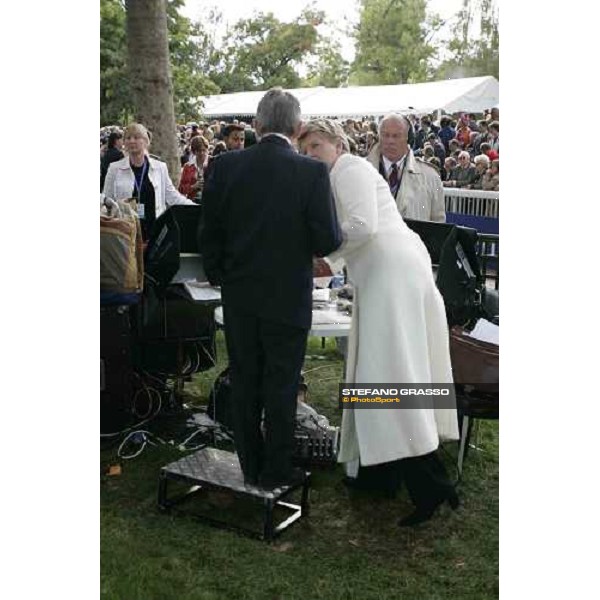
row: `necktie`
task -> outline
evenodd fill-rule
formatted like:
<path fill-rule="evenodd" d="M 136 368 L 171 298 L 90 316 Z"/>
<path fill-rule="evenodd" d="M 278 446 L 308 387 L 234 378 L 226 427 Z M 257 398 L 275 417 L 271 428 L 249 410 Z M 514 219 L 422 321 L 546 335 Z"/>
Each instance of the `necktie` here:
<path fill-rule="evenodd" d="M 396 163 L 393 163 L 389 176 L 388 181 L 391 193 L 395 196 L 398 189 L 398 167 Z"/>

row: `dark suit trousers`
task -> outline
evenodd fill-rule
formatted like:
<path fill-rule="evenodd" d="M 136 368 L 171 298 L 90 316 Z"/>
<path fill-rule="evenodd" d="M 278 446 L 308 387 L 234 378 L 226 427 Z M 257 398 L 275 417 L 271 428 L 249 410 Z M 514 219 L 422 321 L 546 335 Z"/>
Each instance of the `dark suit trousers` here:
<path fill-rule="evenodd" d="M 447 498 L 451 492 L 453 485 L 448 476 L 445 466 L 438 456 L 437 451 L 428 454 L 399 460 L 366 467 L 361 466 L 358 475 L 358 479 L 361 486 L 370 489 L 377 489 L 392 492 L 398 490 L 404 481 L 410 497 L 415 506 L 422 508 L 427 508 Z"/>
<path fill-rule="evenodd" d="M 291 473 L 298 387 L 305 353 L 308 330 L 259 318 L 238 308 L 224 305 L 224 321 L 232 384 L 233 424 L 236 448 L 244 475 L 247 480 L 256 480 L 260 475 L 272 479 L 284 479 Z M 261 430 L 261 417 L 264 408 L 265 436 Z"/>

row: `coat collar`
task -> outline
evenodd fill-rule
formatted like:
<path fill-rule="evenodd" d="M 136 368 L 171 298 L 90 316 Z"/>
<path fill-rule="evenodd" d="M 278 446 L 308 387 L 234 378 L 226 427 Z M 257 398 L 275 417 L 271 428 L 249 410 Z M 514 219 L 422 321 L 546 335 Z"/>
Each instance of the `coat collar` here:
<path fill-rule="evenodd" d="M 290 149 L 294 149 L 291 141 L 288 137 L 283 134 L 275 133 L 268 133 L 262 136 L 259 143 L 274 143 L 285 147 L 286 146 L 290 148 Z"/>
<path fill-rule="evenodd" d="M 118 168 L 125 170 L 130 170 L 130 163 L 129 158 L 130 157 L 126 156 L 118 162 Z M 156 166 L 156 160 L 152 158 L 146 153 L 146 158 L 148 159 L 149 165 L 149 170 L 153 170 Z"/>
<path fill-rule="evenodd" d="M 406 168 L 409 172 L 414 173 L 421 173 L 422 171 L 420 167 L 418 162 L 414 156 L 412 149 L 409 148 L 408 154 L 406 157 Z M 378 170 L 379 168 L 380 160 L 383 160 L 380 150 L 379 144 L 375 144 L 372 149 L 368 157 L 369 162 L 371 162 Z"/>

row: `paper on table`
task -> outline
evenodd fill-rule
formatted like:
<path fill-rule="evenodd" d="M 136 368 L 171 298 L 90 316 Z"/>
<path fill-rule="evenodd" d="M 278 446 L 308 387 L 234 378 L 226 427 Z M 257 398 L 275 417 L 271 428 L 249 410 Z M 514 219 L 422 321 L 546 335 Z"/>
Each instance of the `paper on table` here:
<path fill-rule="evenodd" d="M 205 282 L 186 281 L 183 284 L 186 290 L 195 301 L 221 301 L 221 293 L 219 289 L 212 287 L 209 283 Z"/>
<path fill-rule="evenodd" d="M 475 327 L 468 335 L 475 339 L 497 345 L 499 346 L 499 326 L 492 323 L 485 319 L 479 319 Z"/>
<path fill-rule="evenodd" d="M 352 320 L 351 316 L 349 316 L 336 310 L 325 310 L 313 309 L 312 314 L 312 325 L 325 324 L 350 324 Z"/>
<path fill-rule="evenodd" d="M 329 287 L 324 289 L 313 289 L 312 294 L 313 303 L 325 303 L 330 301 L 330 291 Z"/>

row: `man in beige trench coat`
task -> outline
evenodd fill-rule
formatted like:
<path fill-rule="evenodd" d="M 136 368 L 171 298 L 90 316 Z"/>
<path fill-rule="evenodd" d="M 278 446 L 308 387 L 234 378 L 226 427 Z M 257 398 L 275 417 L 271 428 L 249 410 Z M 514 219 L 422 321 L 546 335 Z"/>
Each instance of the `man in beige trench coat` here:
<path fill-rule="evenodd" d="M 387 181 L 403 218 L 439 222 L 446 222 L 442 180 L 434 167 L 425 162 L 415 158 L 409 143 L 410 125 L 404 116 L 396 114 L 389 114 L 382 119 L 379 126 L 379 143 L 374 146 L 367 159 Z"/>

